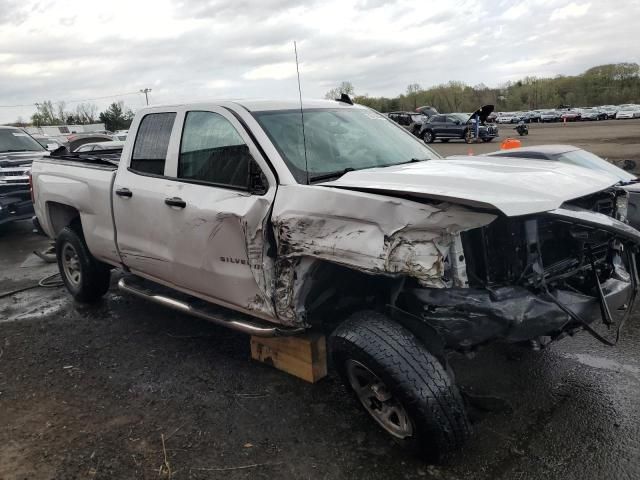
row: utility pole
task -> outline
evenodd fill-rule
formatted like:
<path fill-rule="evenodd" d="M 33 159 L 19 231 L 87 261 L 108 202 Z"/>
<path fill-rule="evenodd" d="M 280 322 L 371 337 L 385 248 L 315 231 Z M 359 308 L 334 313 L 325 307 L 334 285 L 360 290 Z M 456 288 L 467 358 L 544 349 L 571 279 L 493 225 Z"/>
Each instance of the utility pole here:
<path fill-rule="evenodd" d="M 149 105 L 148 98 L 148 93 L 152 91 L 152 89 L 148 88 L 143 88 L 145 89 L 140 89 L 140 93 L 144 93 L 145 95 L 146 103 L 147 107 Z"/>

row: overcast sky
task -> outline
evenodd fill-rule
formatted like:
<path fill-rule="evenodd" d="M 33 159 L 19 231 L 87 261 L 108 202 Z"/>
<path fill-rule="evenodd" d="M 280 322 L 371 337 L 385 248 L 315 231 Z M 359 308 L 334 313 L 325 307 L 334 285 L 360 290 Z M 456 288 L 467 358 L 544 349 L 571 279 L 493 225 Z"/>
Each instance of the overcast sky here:
<path fill-rule="evenodd" d="M 0 106 L 20 105 L 48 99 L 67 101 L 69 109 L 76 107 L 70 101 L 135 92 L 151 87 L 150 102 L 156 104 L 219 98 L 293 97 L 297 95 L 293 42 L 298 41 L 303 97 L 319 97 L 343 80 L 352 81 L 358 94 L 394 96 L 405 90 L 408 84 L 416 82 L 425 87 L 452 80 L 494 86 L 528 75 L 577 74 L 594 65 L 625 61 L 640 62 L 640 0 L 592 1 L 554 0 L 504 1 L 463 0 L 459 1 L 323 0 L 302 2 L 291 0 L 185 0 L 181 1 L 103 0 L 0 0 Z M 33 107 L 0 108 L 0 123 L 31 117 Z M 135 110 L 144 104 L 144 95 L 137 94 L 93 101 L 102 109 L 113 100 L 122 99 Z"/>

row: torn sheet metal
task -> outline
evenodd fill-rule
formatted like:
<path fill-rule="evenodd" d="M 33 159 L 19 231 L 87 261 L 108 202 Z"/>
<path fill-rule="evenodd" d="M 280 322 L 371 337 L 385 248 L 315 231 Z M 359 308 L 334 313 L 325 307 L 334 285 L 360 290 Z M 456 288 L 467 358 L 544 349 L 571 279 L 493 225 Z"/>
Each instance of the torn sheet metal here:
<path fill-rule="evenodd" d="M 464 258 L 460 253 L 459 232 L 489 224 L 497 217 L 491 214 L 476 212 L 464 207 L 447 203 L 427 204 L 409 200 L 341 189 L 292 185 L 280 187 L 272 217 L 278 249 L 277 298 L 276 310 L 280 319 L 294 318 L 290 284 L 286 279 L 293 280 L 297 264 L 290 261 L 301 258 L 321 259 L 369 273 L 396 274 L 414 277 L 422 286 L 440 288 L 464 284 L 466 276 L 461 275 L 450 283 L 444 278 L 446 269 L 452 265 L 447 260 L 452 248 L 458 254 L 453 272 L 464 272 Z"/>

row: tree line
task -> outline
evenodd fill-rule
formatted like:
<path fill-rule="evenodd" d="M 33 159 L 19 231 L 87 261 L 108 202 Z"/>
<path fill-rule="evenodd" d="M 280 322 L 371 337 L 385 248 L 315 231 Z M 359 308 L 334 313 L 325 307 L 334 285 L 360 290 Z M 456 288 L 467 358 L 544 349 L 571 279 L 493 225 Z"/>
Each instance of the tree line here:
<path fill-rule="evenodd" d="M 97 123 L 104 123 L 106 130 L 112 131 L 128 129 L 133 119 L 134 115 L 133 111 L 128 107 L 122 101 L 114 102 L 102 112 L 98 112 L 98 107 L 92 103 L 79 103 L 74 110 L 67 110 L 65 102 L 58 102 L 54 103 L 50 100 L 46 100 L 35 104 L 36 108 L 36 112 L 32 115 L 30 124 L 37 127 L 41 126 L 62 125 L 81 125 Z M 24 127 L 29 124 L 20 119 L 10 125 Z"/>
<path fill-rule="evenodd" d="M 408 86 L 405 92 L 395 97 L 373 97 L 366 94 L 356 94 L 356 88 L 346 80 L 324 96 L 329 99 L 339 98 L 341 93 L 347 93 L 353 98 L 354 102 L 371 107 L 381 112 L 412 110 L 420 106 L 429 105 L 442 112 L 470 112 L 485 104 L 494 104 L 497 111 L 523 111 L 535 109 L 549 109 L 567 105 L 577 107 L 597 106 L 610 104 L 615 105 L 626 103 L 640 103 L 640 66 L 636 63 L 619 63 L 595 66 L 578 75 L 572 76 L 559 75 L 551 78 L 544 78 L 529 76 L 514 82 L 509 82 L 497 88 L 491 88 L 483 84 L 470 86 L 462 82 L 454 81 L 423 89 L 420 84 L 415 83 Z"/>

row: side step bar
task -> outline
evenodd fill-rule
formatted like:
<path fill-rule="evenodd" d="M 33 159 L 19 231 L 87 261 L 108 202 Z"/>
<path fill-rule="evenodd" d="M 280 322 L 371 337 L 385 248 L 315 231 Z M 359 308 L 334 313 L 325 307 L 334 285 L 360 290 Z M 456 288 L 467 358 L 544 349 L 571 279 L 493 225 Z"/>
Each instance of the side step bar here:
<path fill-rule="evenodd" d="M 118 283 L 119 289 L 136 296 L 193 316 L 206 320 L 215 324 L 248 334 L 253 336 L 264 337 L 290 336 L 305 333 L 305 328 L 266 326 L 258 322 L 254 322 L 246 320 L 228 319 L 223 318 L 227 315 L 213 315 L 202 309 L 196 308 L 187 302 L 156 293 L 150 290 L 137 285 L 133 285 L 125 278 L 121 278 Z"/>

